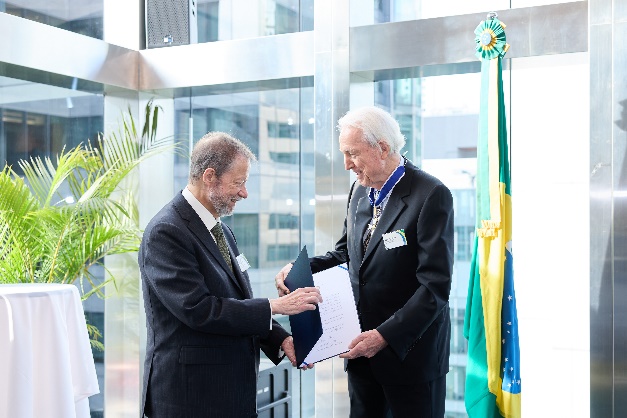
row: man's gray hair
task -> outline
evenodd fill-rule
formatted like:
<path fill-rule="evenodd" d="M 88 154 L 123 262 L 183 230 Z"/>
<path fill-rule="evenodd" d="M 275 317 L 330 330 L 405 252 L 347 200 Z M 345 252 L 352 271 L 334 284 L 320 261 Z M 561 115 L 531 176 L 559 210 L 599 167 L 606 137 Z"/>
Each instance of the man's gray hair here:
<path fill-rule="evenodd" d="M 217 177 L 219 177 L 229 170 L 236 157 L 241 156 L 247 158 L 249 162 L 253 162 L 257 159 L 248 146 L 239 140 L 224 132 L 209 132 L 202 137 L 196 144 L 193 149 L 191 156 L 189 180 L 193 182 L 200 179 L 207 168 L 213 168 Z"/>
<path fill-rule="evenodd" d="M 349 111 L 342 117 L 338 121 L 337 127 L 340 132 L 346 128 L 351 128 L 361 130 L 365 139 L 373 147 L 379 147 L 378 143 L 383 140 L 390 148 L 391 154 L 399 154 L 406 142 L 404 136 L 401 132 L 398 122 L 387 112 L 375 106 L 368 106 Z"/>

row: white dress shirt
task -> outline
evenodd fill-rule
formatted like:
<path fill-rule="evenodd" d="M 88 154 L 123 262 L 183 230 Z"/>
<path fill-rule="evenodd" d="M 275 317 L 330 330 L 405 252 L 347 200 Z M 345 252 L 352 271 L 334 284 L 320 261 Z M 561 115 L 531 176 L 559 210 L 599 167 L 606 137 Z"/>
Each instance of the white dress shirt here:
<path fill-rule="evenodd" d="M 220 218 L 215 218 L 211 213 L 193 194 L 187 187 L 183 189 L 182 194 L 183 196 L 192 207 L 206 227 L 215 241 L 215 238 L 211 232 L 211 230 L 216 224 L 220 222 Z M 268 298 L 268 303 L 270 304 L 271 314 L 270 329 L 272 329 L 272 307 Z"/>

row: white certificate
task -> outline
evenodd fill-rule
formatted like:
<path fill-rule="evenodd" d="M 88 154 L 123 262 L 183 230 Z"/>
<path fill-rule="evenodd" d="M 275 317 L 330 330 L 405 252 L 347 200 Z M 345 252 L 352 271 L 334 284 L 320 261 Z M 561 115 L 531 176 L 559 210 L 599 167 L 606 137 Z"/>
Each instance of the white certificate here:
<path fill-rule="evenodd" d="M 306 357 L 303 363 L 310 364 L 330 358 L 349 351 L 348 347 L 351 341 L 361 333 L 359 321 L 349 277 L 346 265 L 341 265 L 313 274 L 314 285 L 320 289 L 323 300 L 318 306 L 322 323 L 323 334 Z"/>

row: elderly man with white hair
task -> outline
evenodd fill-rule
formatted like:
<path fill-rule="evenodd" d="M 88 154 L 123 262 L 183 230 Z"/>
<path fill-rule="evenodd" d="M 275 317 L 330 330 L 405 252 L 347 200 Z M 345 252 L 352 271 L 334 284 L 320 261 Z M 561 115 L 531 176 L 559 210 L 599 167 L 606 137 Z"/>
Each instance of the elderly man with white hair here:
<path fill-rule="evenodd" d="M 334 249 L 321 256 L 310 258 L 313 273 L 347 262 L 362 331 L 350 344 L 349 351 L 341 356 L 346 359 L 351 410 L 350 418 L 385 418 L 390 411 L 394 418 L 442 418 L 445 410 L 446 376 L 449 369 L 450 337 L 449 297 L 452 277 L 454 231 L 452 194 L 442 182 L 420 169 L 399 154 L 405 142 L 397 122 L 390 114 L 376 107 L 366 107 L 349 112 L 338 121 L 340 150 L 344 156 L 345 169 L 355 172 L 357 179 L 350 191 L 343 232 Z M 292 265 L 288 263 L 275 278 L 280 296 L 289 293 L 283 282 Z"/>

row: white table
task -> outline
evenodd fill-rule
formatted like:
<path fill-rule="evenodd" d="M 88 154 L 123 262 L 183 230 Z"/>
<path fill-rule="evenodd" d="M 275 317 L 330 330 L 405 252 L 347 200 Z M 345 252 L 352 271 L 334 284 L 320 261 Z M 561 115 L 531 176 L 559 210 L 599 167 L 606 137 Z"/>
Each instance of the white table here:
<path fill-rule="evenodd" d="M 78 290 L 74 285 L 54 284 L 13 284 L 0 286 L 0 418 L 90 418 L 88 397 L 100 393 L 83 310 Z"/>

